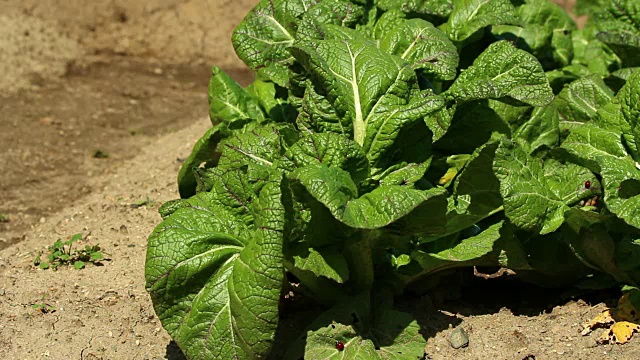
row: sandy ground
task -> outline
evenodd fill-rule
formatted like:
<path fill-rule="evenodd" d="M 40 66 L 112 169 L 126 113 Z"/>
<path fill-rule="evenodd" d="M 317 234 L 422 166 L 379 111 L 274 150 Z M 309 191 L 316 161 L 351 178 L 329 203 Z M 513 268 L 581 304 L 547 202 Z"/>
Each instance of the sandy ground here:
<path fill-rule="evenodd" d="M 0 0 L 0 163 L 0 359 L 182 359 L 181 355 L 156 318 L 144 286 L 143 271 L 147 236 L 160 221 L 157 210 L 162 202 L 178 197 L 175 184 L 180 159 L 187 156 L 194 141 L 208 128 L 206 90 L 210 64 L 220 65 L 242 83 L 250 81 L 251 75 L 235 56 L 229 40 L 232 29 L 256 0 L 109 0 Z M 463 288 L 444 288 L 425 298 L 406 298 L 402 305 L 417 314 L 429 343 L 426 349 L 430 359 L 498 359 L 512 360 L 571 359 L 640 359 L 640 342 L 637 338 L 625 346 L 595 346 L 599 331 L 587 337 L 580 336 L 581 323 L 599 313 L 614 298 L 609 294 L 573 297 L 528 286 L 490 282 Z M 41 270 L 33 265 L 34 259 L 57 239 L 65 239 L 82 232 L 80 246 L 100 244 L 110 260 L 82 269 Z M 469 332 L 469 347 L 454 351 L 447 339 L 458 326 Z M 109 156 L 96 157 L 98 151 Z"/>

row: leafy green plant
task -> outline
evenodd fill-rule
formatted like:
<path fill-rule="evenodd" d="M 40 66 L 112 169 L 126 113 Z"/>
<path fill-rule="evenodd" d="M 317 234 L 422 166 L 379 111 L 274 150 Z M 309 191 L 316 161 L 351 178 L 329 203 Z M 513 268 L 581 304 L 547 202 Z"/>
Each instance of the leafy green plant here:
<path fill-rule="evenodd" d="M 46 260 L 42 260 L 42 252 L 34 260 L 34 266 L 37 266 L 44 270 L 47 269 L 57 270 L 59 266 L 68 265 L 73 265 L 74 268 L 79 270 L 84 268 L 88 262 L 96 265 L 100 265 L 102 261 L 107 260 L 104 256 L 102 250 L 99 245 L 87 245 L 83 248 L 78 249 L 74 249 L 73 244 L 83 239 L 83 235 L 79 233 L 72 236 L 69 240 L 63 241 L 60 239 L 49 246 Z"/>
<path fill-rule="evenodd" d="M 352 0 L 303 1 L 263 0 L 248 14 L 232 35 L 237 55 L 256 72 L 257 80 L 244 89 L 218 68 L 213 68 L 209 91 L 209 111 L 213 126 L 198 140 L 177 177 L 181 199 L 168 202 L 159 209 L 164 221 L 150 234 L 146 263 L 146 284 L 160 320 L 189 358 L 283 359 L 421 359 L 426 341 L 414 316 L 395 309 L 393 303 L 407 288 L 455 267 L 492 266 L 507 268 L 523 280 L 551 286 L 636 286 L 640 278 L 640 217 L 640 75 L 630 54 L 640 14 L 634 1 L 613 0 L 606 15 L 592 17 L 586 28 L 579 30 L 564 10 L 545 0 Z M 301 283 L 300 292 L 328 308 L 288 349 L 271 349 L 281 316 L 279 304 L 288 273 Z"/>

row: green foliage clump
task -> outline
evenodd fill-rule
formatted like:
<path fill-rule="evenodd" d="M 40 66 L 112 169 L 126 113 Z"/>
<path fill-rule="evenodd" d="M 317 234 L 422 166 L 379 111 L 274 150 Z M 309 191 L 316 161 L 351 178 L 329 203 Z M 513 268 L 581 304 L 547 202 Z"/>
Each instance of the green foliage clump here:
<path fill-rule="evenodd" d="M 550 286 L 638 286 L 640 270 L 640 73 L 637 69 L 640 46 L 640 9 L 636 0 L 610 0 L 581 30 L 560 7 L 545 0 L 262 0 L 234 31 L 233 42 L 238 56 L 256 72 L 256 80 L 244 89 L 218 68 L 213 69 L 209 90 L 209 111 L 213 126 L 196 144 L 177 177 L 181 198 L 161 206 L 163 221 L 150 236 L 146 262 L 146 285 L 163 325 L 190 359 L 319 359 L 421 359 L 426 341 L 414 316 L 393 308 L 393 300 L 408 287 L 453 267 L 492 266 L 508 268 L 521 279 Z M 300 281 L 303 292 L 328 308 L 288 349 L 271 349 L 280 318 L 279 304 L 288 272 Z M 582 12 L 597 8 L 594 1 L 580 4 Z"/>

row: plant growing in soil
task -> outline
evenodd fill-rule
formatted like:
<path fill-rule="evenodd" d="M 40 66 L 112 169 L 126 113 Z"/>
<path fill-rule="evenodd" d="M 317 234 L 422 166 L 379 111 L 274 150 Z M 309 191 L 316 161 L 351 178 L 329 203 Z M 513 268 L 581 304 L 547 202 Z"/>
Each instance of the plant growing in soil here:
<path fill-rule="evenodd" d="M 102 261 L 106 260 L 99 245 L 87 245 L 83 248 L 77 249 L 73 249 L 73 244 L 83 239 L 83 235 L 79 233 L 72 236 L 69 240 L 63 241 L 60 239 L 54 242 L 48 249 L 47 260 L 41 260 L 42 252 L 35 258 L 33 264 L 44 270 L 48 269 L 57 270 L 59 266 L 67 265 L 71 265 L 78 270 L 85 268 L 87 263 L 99 265 Z"/>
<path fill-rule="evenodd" d="M 238 56 L 256 72 L 256 81 L 244 89 L 218 68 L 214 68 L 208 93 L 212 126 L 195 145 L 177 177 L 181 199 L 166 203 L 159 209 L 164 220 L 150 235 L 146 263 L 146 285 L 163 325 L 190 359 L 388 359 L 423 358 L 426 341 L 414 316 L 393 306 L 407 289 L 448 269 L 479 266 L 506 268 L 523 280 L 553 286 L 601 287 L 622 284 L 636 285 L 640 278 L 640 77 L 634 52 L 640 47 L 640 12 L 636 1 L 613 0 L 605 12 L 601 11 L 581 30 L 561 8 L 545 0 L 442 0 L 420 1 L 373 0 L 261 1 L 236 29 L 232 38 Z M 287 349 L 271 349 L 279 325 L 281 296 L 288 283 L 286 273 L 298 280 L 300 292 L 327 308 Z"/>

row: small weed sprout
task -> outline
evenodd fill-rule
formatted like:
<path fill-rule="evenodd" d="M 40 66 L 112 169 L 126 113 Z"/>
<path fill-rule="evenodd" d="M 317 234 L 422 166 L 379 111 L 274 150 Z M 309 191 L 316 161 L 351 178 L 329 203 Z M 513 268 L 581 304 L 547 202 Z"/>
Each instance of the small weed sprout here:
<path fill-rule="evenodd" d="M 63 241 L 59 239 L 48 247 L 48 252 L 46 261 L 42 259 L 42 252 L 35 257 L 33 264 L 44 270 L 48 269 L 57 270 L 58 267 L 64 265 L 72 265 L 76 269 L 84 269 L 87 263 L 91 263 L 95 265 L 101 265 L 101 261 L 109 261 L 103 254 L 99 245 L 87 245 L 83 248 L 74 248 L 73 244 L 85 237 L 80 233 L 72 236 L 69 240 Z"/>

